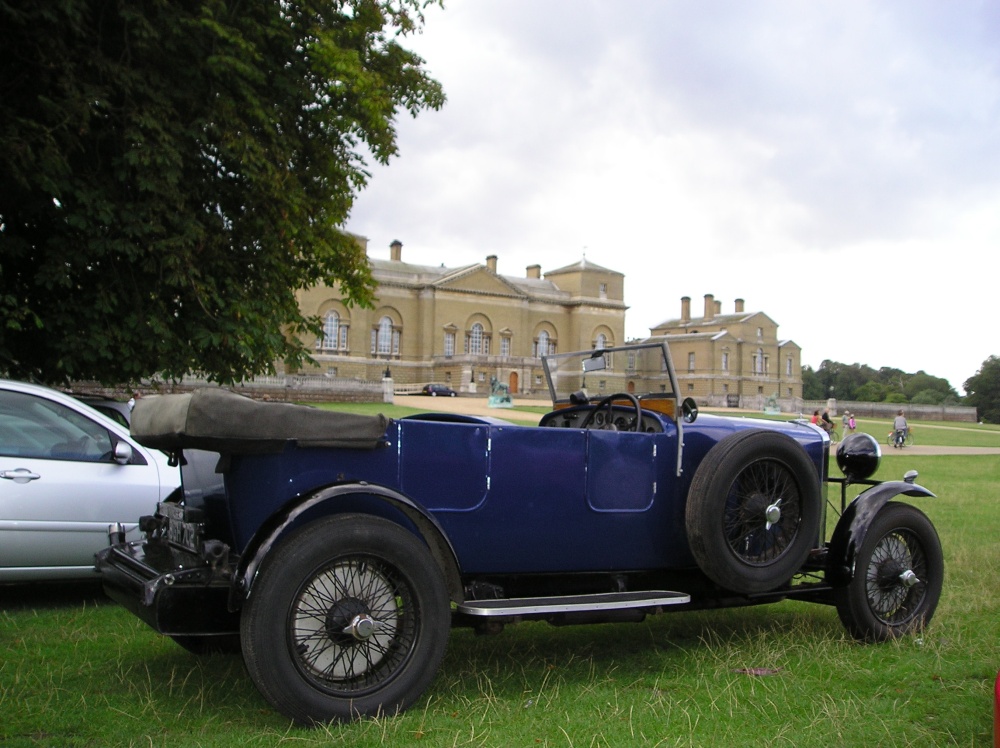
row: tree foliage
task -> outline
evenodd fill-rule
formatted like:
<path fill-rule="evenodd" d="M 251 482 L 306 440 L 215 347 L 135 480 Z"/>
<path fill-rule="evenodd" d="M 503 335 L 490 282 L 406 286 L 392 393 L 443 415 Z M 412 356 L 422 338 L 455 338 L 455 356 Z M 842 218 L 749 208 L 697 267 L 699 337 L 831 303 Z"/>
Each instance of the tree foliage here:
<path fill-rule="evenodd" d="M 959 402 L 958 394 L 946 379 L 930 375 L 923 371 L 909 374 L 895 368 L 883 367 L 876 371 L 872 367 L 858 363 L 848 364 L 824 359 L 818 370 L 814 371 L 808 367 L 803 367 L 803 398 L 813 400 L 834 397 L 841 400 L 853 401 L 937 404 Z"/>
<path fill-rule="evenodd" d="M 424 0 L 215 0 L 139 3 L 124 0 L 0 0 L 0 331 L 0 372 L 51 382 L 73 377 L 125 382 L 158 373 L 171 377 L 198 370 L 224 382 L 269 370 L 276 359 L 298 364 L 306 354 L 295 334 L 319 323 L 302 317 L 294 292 L 315 283 L 339 284 L 349 303 L 369 303 L 374 288 L 362 248 L 342 229 L 357 191 L 367 183 L 366 160 L 384 163 L 396 152 L 395 117 L 444 105 L 443 91 L 422 67 L 424 61 L 401 45 L 406 35 L 420 30 Z"/>
<path fill-rule="evenodd" d="M 967 393 L 966 403 L 977 408 L 979 420 L 989 423 L 1000 423 L 1000 357 L 992 355 L 984 361 L 977 373 L 966 381 L 963 386 Z"/>

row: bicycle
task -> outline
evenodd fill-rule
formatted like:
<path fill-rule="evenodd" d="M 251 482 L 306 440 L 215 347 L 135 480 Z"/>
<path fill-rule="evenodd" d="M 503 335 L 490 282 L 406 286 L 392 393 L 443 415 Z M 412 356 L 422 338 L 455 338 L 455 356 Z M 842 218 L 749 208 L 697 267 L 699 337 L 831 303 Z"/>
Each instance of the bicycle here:
<path fill-rule="evenodd" d="M 913 446 L 915 442 L 913 435 L 912 430 L 907 430 L 903 443 L 899 446 Z M 885 442 L 890 446 L 895 446 L 895 431 L 890 431 Z"/>

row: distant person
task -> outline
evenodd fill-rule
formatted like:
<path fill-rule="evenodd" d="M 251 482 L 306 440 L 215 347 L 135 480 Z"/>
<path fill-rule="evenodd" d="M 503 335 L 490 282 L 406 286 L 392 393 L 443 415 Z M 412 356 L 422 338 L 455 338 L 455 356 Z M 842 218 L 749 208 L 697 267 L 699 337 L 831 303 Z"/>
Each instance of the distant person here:
<path fill-rule="evenodd" d="M 908 433 L 908 424 L 904 415 L 904 411 L 900 409 L 893 422 L 893 427 L 895 435 L 893 448 L 900 448 L 904 445 L 905 439 Z"/>
<path fill-rule="evenodd" d="M 818 410 L 814 410 L 814 412 L 809 422 L 814 425 L 818 425 L 820 420 L 820 414 Z"/>
<path fill-rule="evenodd" d="M 849 411 L 845 411 L 842 417 L 843 430 L 845 434 L 848 433 L 850 415 Z"/>
<path fill-rule="evenodd" d="M 834 425 L 831 419 L 829 414 L 828 409 L 824 409 L 821 416 L 821 420 L 820 425 L 828 434 L 832 434 L 834 430 Z"/>
<path fill-rule="evenodd" d="M 857 426 L 856 420 L 853 414 L 848 411 L 848 420 L 847 431 L 851 434 L 855 433 Z"/>

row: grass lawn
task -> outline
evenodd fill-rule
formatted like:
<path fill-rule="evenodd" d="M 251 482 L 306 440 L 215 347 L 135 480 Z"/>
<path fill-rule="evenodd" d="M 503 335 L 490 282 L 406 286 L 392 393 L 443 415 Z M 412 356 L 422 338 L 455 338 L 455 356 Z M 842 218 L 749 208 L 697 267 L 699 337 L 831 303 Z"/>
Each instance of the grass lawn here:
<path fill-rule="evenodd" d="M 447 657 L 431 688 L 412 710 L 401 716 L 307 730 L 294 727 L 267 706 L 247 678 L 240 656 L 194 657 L 103 598 L 96 585 L 23 585 L 0 588 L 0 746 L 354 746 L 380 744 L 384 746 L 971 746 L 991 744 L 992 686 L 1000 664 L 1000 519 L 996 499 L 1000 456 L 919 456 L 889 452 L 877 477 L 898 478 L 911 467 L 940 498 L 913 500 L 934 521 L 944 545 L 946 576 L 941 602 L 929 629 L 916 636 L 885 645 L 860 645 L 847 637 L 833 608 L 792 602 L 754 608 L 656 615 L 641 623 L 556 628 L 540 623 L 520 624 L 492 637 L 478 637 L 466 630 L 452 631 Z M 1000 431 L 987 429 L 973 435 L 1000 443 Z"/>

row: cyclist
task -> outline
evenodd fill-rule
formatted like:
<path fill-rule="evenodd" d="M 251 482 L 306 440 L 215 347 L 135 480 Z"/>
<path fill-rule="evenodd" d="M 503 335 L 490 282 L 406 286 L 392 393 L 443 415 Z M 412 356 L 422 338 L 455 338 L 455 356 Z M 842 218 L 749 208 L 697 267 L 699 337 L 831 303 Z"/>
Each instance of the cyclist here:
<path fill-rule="evenodd" d="M 822 413 L 819 425 L 829 434 L 832 435 L 834 431 L 834 425 L 830 417 L 828 409 L 824 409 Z"/>
<path fill-rule="evenodd" d="M 893 423 L 893 427 L 895 436 L 893 444 L 894 448 L 903 448 L 908 431 L 908 425 L 902 409 L 900 409 Z"/>

